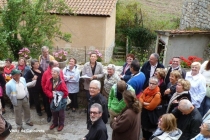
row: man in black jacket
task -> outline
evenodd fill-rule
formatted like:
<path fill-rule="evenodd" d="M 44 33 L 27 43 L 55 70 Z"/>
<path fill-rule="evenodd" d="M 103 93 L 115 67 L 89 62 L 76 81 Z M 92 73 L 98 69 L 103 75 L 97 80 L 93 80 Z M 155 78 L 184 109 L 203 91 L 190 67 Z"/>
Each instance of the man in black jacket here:
<path fill-rule="evenodd" d="M 145 62 L 142 67 L 141 70 L 141 72 L 143 72 L 146 78 L 145 82 L 144 83 L 143 90 L 148 87 L 149 83 L 149 78 L 154 76 L 154 74 L 157 68 L 164 68 L 164 66 L 160 63 L 159 62 L 159 55 L 156 53 L 152 53 L 149 58 L 149 61 Z"/>
<path fill-rule="evenodd" d="M 108 139 L 107 130 L 106 126 L 101 117 L 103 112 L 102 106 L 100 104 L 96 103 L 95 103 L 92 105 L 91 106 L 89 114 L 90 112 L 90 119 L 92 124 L 87 135 L 82 139 L 84 140 L 106 140 Z"/>
<path fill-rule="evenodd" d="M 199 128 L 202 122 L 202 118 L 198 110 L 192 104 L 189 100 L 185 99 L 184 99 L 180 101 L 177 109 L 175 109 L 172 113 L 177 119 L 177 127 L 182 131 L 182 135 L 179 140 L 189 140 L 196 136 L 200 131 L 200 128 Z"/>
<path fill-rule="evenodd" d="M 96 80 L 92 80 L 90 83 L 89 89 L 90 95 L 91 96 L 89 100 L 87 111 L 87 129 L 89 129 L 92 124 L 90 118 L 90 109 L 91 105 L 93 105 L 95 103 L 99 103 L 102 107 L 103 111 L 102 115 L 102 119 L 105 124 L 108 122 L 108 111 L 107 102 L 104 96 L 100 93 L 101 85 L 100 81 Z"/>

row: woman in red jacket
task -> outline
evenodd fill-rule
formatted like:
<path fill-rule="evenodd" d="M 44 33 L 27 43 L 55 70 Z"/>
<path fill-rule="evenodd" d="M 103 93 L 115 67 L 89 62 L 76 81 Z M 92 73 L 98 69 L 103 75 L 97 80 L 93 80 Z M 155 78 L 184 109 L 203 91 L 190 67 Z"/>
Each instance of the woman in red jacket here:
<path fill-rule="evenodd" d="M 53 119 L 53 123 L 50 127 L 50 131 L 51 130 L 58 126 L 58 129 L 56 130 L 60 131 L 63 129 L 64 125 L 65 115 L 65 111 L 66 103 L 67 103 L 66 99 L 68 95 L 68 91 L 65 83 L 60 77 L 60 70 L 58 67 L 54 67 L 53 69 L 52 67 L 52 78 L 48 79 L 45 86 L 46 90 L 46 93 L 45 93 L 49 99 L 51 103 L 50 107 L 52 112 Z M 60 101 L 59 99 L 60 97 Z"/>

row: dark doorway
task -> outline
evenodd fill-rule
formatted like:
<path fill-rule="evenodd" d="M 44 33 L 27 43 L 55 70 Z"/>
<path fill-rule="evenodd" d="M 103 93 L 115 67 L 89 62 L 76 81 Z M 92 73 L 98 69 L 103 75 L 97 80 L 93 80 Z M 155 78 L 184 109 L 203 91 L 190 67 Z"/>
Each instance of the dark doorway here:
<path fill-rule="evenodd" d="M 161 39 L 158 40 L 158 45 L 157 52 L 160 56 L 160 60 L 159 58 L 160 62 L 163 62 L 164 53 L 165 49 L 165 42 Z"/>

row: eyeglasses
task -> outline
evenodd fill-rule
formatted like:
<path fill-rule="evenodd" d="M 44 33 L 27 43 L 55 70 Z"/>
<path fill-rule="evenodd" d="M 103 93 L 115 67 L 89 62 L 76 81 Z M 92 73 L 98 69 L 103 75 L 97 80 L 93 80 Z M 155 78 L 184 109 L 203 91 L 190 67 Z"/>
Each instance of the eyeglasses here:
<path fill-rule="evenodd" d="M 153 85 L 158 85 L 155 83 L 151 83 L 151 82 L 148 84 Z"/>
<path fill-rule="evenodd" d="M 96 112 L 90 111 L 90 115 L 93 114 L 93 115 L 100 114 L 100 112 Z"/>
<path fill-rule="evenodd" d="M 94 90 L 99 89 L 94 87 L 89 87 L 89 90 Z"/>

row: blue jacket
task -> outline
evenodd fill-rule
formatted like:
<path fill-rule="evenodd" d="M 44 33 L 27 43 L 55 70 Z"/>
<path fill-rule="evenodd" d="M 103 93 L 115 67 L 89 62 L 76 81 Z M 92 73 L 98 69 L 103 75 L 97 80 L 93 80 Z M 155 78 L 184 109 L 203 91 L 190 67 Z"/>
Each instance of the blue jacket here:
<path fill-rule="evenodd" d="M 8 97 L 9 97 L 11 101 L 14 106 L 17 106 L 17 96 L 16 98 L 17 93 L 16 86 L 16 81 L 13 79 L 11 79 L 6 85 L 6 93 Z M 23 83 L 25 91 L 27 92 L 27 98 L 29 98 L 28 92 L 25 79 L 26 78 L 20 77 L 20 82 Z"/>
<path fill-rule="evenodd" d="M 137 95 L 143 90 L 143 86 L 145 82 L 146 78 L 144 74 L 145 73 L 140 72 L 139 73 L 133 76 L 127 83 L 131 86 L 132 86 L 135 91 L 136 95 Z"/>
<path fill-rule="evenodd" d="M 24 71 L 21 72 L 23 77 L 25 77 L 26 73 L 31 69 L 28 65 L 25 65 Z M 18 68 L 18 64 L 16 67 L 16 69 L 20 70 Z"/>

